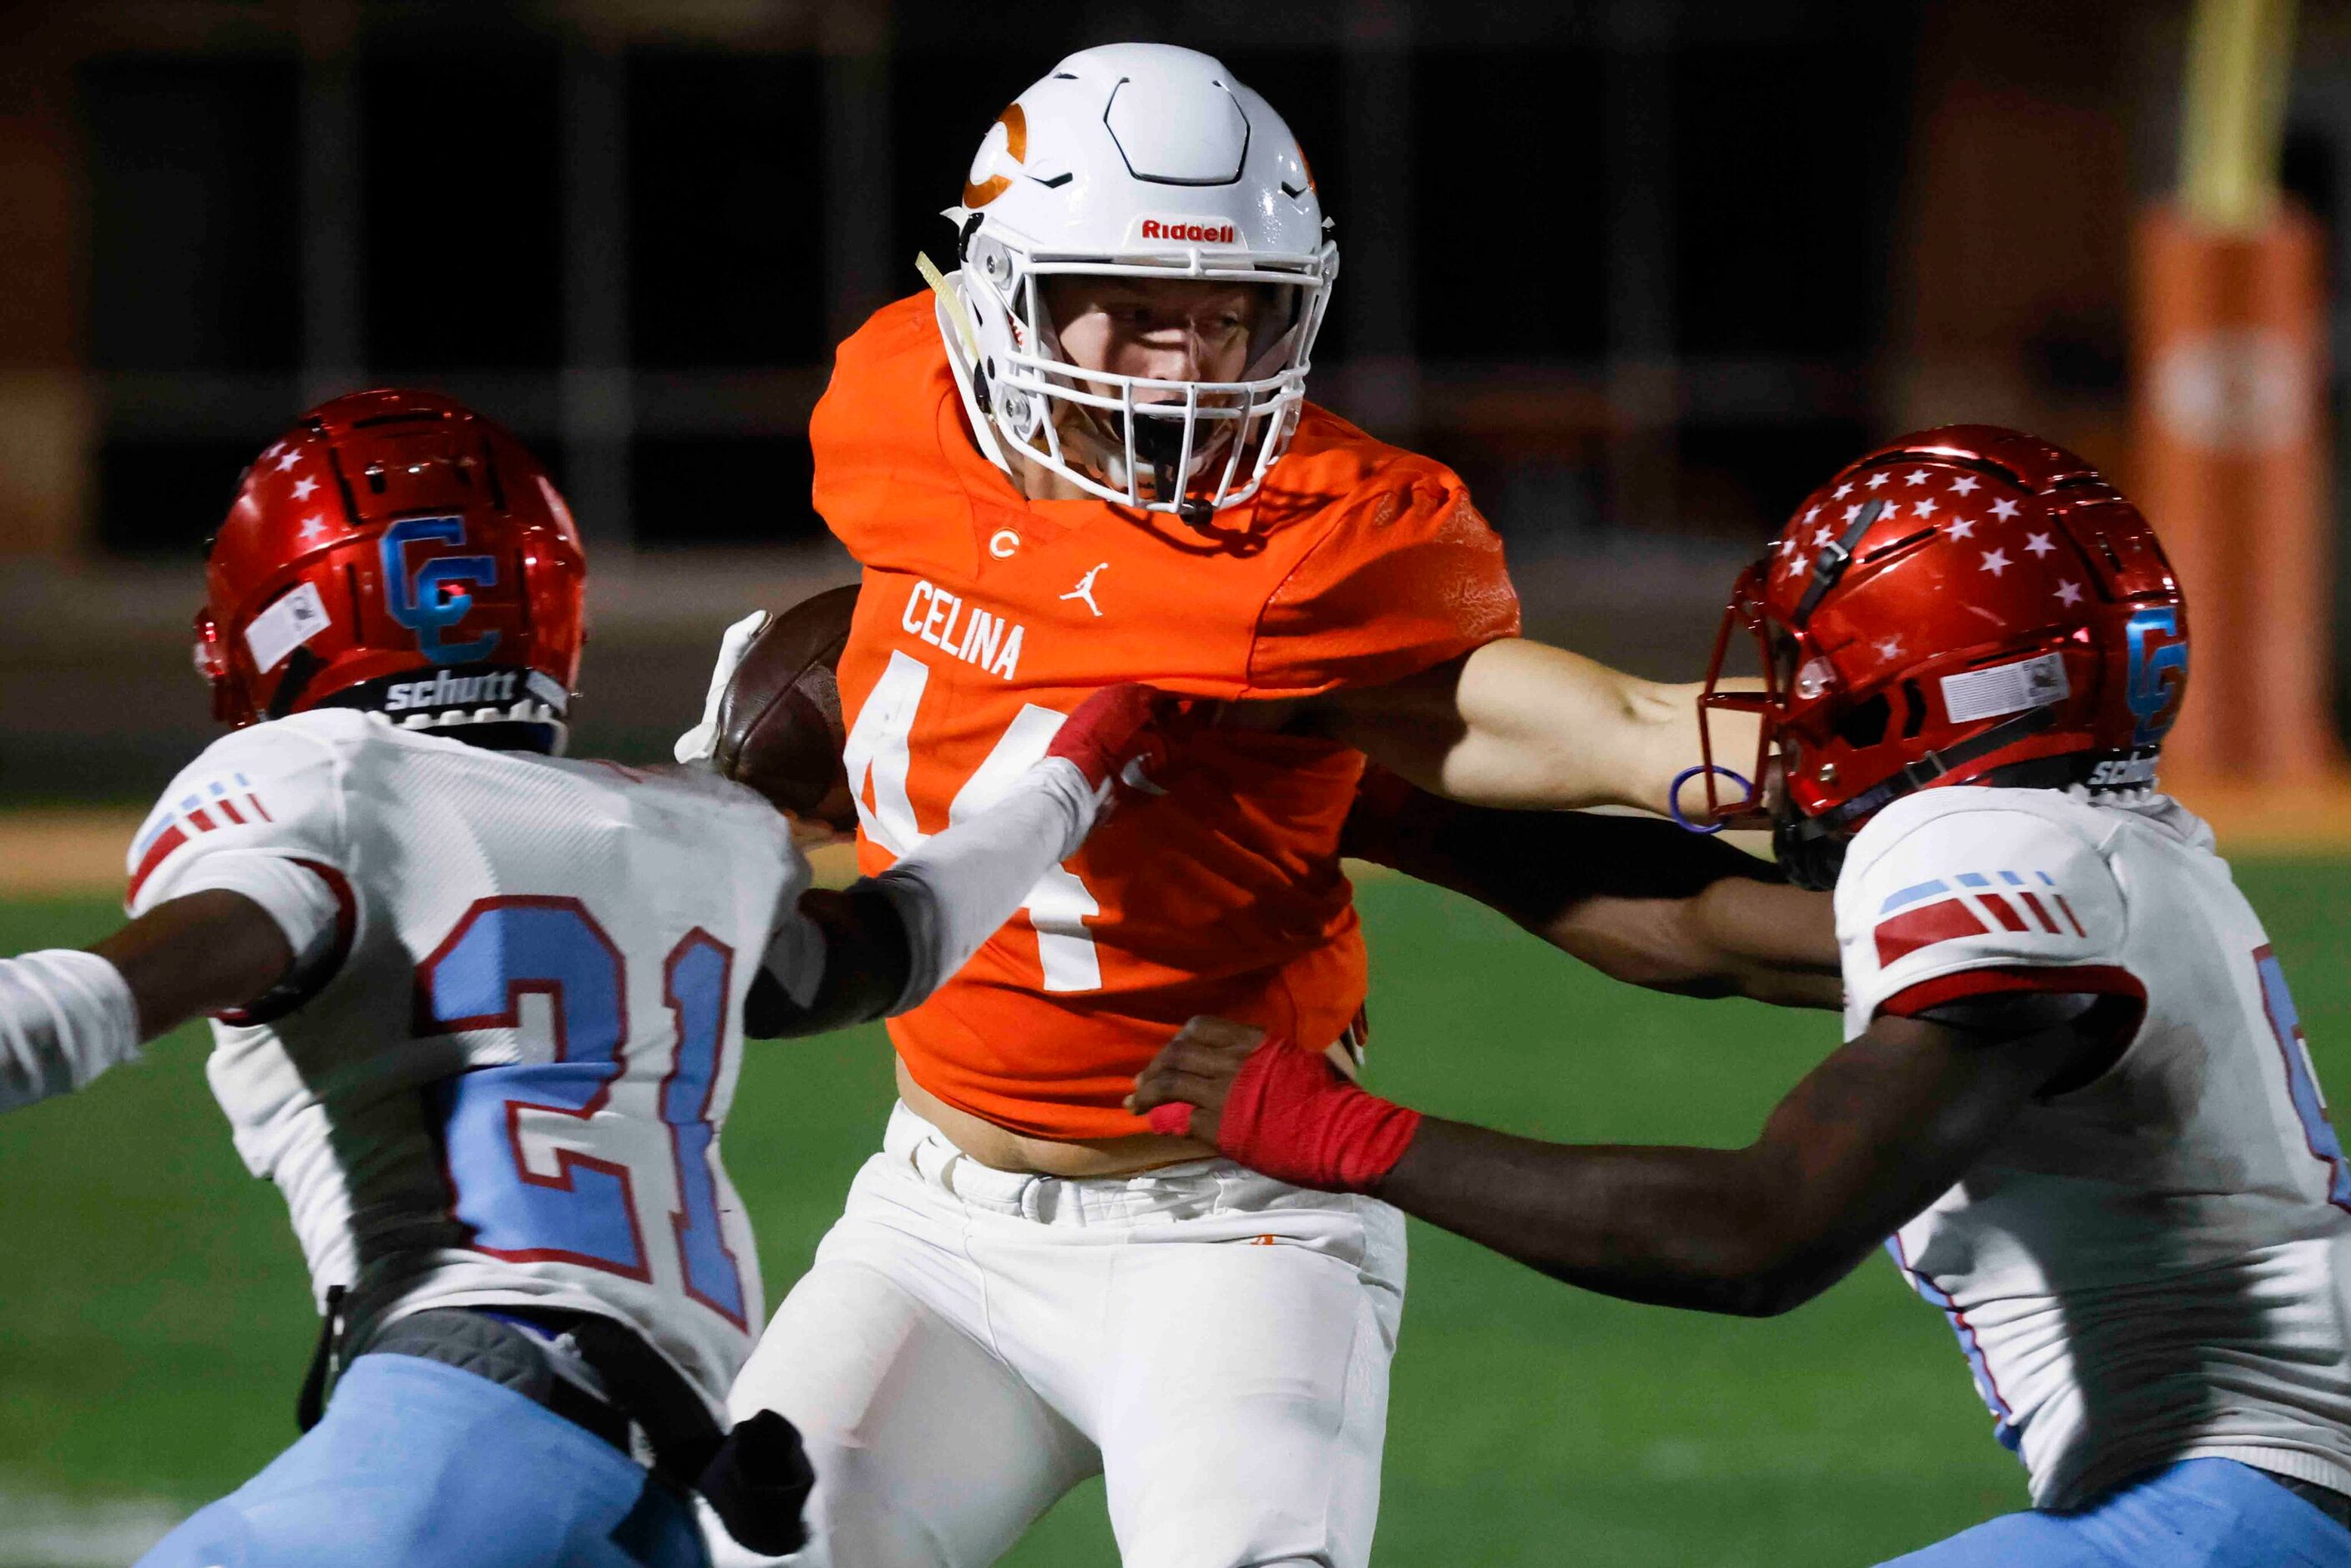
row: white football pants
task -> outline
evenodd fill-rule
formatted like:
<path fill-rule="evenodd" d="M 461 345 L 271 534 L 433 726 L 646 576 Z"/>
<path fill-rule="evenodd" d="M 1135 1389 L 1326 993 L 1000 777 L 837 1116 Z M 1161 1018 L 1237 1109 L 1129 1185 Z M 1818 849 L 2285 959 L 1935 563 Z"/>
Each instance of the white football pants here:
<path fill-rule="evenodd" d="M 803 1568 L 978 1568 L 998 1560 L 1059 1497 L 1096 1471 L 1104 1473 L 1112 1521 L 1126 1568 L 1248 1568 L 1292 1563 L 1359 1568 L 1367 1562 L 1377 1509 L 1389 1368 L 1401 1313 L 1405 1251 L 1402 1216 L 1374 1199 L 1304 1191 L 1213 1159 L 1120 1178 L 1071 1180 L 1008 1175 L 969 1160 L 926 1122 L 901 1104 L 810 1267 L 784 1301 L 733 1389 L 734 1416 L 778 1409 L 801 1429 L 818 1476 Z M 713 1530 L 720 1564 L 758 1563 L 746 1554 Z"/>

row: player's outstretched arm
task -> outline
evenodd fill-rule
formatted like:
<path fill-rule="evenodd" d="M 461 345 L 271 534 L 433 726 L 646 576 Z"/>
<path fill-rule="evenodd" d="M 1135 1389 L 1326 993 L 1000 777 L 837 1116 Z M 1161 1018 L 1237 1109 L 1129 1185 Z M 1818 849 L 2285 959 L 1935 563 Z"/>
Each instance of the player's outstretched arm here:
<path fill-rule="evenodd" d="M 1722 843 L 1652 819 L 1574 812 L 1512 811 L 1449 802 L 1375 768 L 1368 773 L 1343 831 L 1342 851 L 1470 897 L 1614 979 L 1670 992 L 1700 997 L 1743 996 L 1780 1005 L 1838 1008 L 1843 991 L 1832 899 L 1789 885 L 1775 867 Z"/>
<path fill-rule="evenodd" d="M 2116 1000 L 2030 992 L 1956 1008 L 1946 1019 L 1884 1017 L 1815 1069 L 1772 1112 L 1757 1141 L 1741 1149 L 1555 1145 L 1418 1115 L 1350 1083 L 1322 1059 L 1223 1019 L 1194 1019 L 1139 1078 L 1129 1106 L 1150 1114 L 1155 1129 L 1210 1139 L 1229 1157 L 1297 1185 L 1364 1192 L 1568 1282 L 1629 1300 L 1743 1315 L 1771 1315 L 1803 1303 L 1835 1281 L 1949 1186 L 1993 1143 L 2030 1098 L 2052 1085 L 2083 1082 L 2117 1053 Z"/>
<path fill-rule="evenodd" d="M 746 1010 L 746 1032 L 761 1038 L 820 1032 L 914 1008 L 964 966 L 983 942 L 1012 916 L 1046 870 L 1079 850 L 1122 789 L 1155 791 L 1143 769 L 1165 747 L 1160 723 L 1173 715 L 1174 700 L 1143 685 L 1124 684 L 1096 690 L 1062 723 L 1042 758 L 988 807 L 926 840 L 880 875 L 862 879 L 839 895 L 811 891 L 779 931 Z"/>
<path fill-rule="evenodd" d="M 0 962 L 0 1112 L 80 1088 L 107 1068 L 135 1058 L 139 1046 L 194 1017 L 242 1008 L 270 993 L 293 967 L 295 956 L 280 923 L 246 896 L 223 890 L 207 890 L 158 904 L 88 950 L 50 949 Z"/>
<path fill-rule="evenodd" d="M 1634 806 L 1666 814 L 1672 779 L 1701 758 L 1698 708 L 1701 686 L 1648 682 L 1562 649 L 1520 638 L 1503 638 L 1398 682 L 1336 690 L 1300 703 L 1296 723 L 1349 744 L 1424 789 L 1465 803 L 1499 808 L 1559 810 L 1604 805 Z M 1717 743 L 1725 758 L 1752 755 L 1755 720 L 1725 713 L 1715 717 Z"/>

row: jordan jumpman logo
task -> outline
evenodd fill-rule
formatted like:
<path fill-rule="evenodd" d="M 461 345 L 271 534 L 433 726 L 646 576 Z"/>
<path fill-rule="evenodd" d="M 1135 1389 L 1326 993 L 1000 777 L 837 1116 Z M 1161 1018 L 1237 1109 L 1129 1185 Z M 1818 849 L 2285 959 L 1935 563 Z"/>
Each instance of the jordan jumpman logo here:
<path fill-rule="evenodd" d="M 1096 577 L 1111 564 L 1105 560 L 1088 570 L 1073 590 L 1060 596 L 1062 601 L 1081 600 L 1097 618 L 1103 614 L 1093 597 L 1093 586 Z"/>

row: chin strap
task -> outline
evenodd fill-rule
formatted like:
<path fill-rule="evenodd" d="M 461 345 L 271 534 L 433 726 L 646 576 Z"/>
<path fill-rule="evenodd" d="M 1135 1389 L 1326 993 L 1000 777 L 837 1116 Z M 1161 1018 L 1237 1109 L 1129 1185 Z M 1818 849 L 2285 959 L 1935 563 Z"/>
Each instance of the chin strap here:
<path fill-rule="evenodd" d="M 1786 835 L 1800 843 L 1836 834 L 1896 800 L 1938 781 L 1960 767 L 2052 727 L 2057 716 L 2053 706 L 2042 706 L 2013 716 L 1942 750 L 1931 752 L 1859 795 L 1815 816 L 1789 823 Z"/>
<path fill-rule="evenodd" d="M 915 269 L 943 306 L 971 362 L 976 365 L 981 357 L 978 344 L 971 328 L 965 305 L 936 266 L 925 254 L 918 251 L 915 257 Z"/>

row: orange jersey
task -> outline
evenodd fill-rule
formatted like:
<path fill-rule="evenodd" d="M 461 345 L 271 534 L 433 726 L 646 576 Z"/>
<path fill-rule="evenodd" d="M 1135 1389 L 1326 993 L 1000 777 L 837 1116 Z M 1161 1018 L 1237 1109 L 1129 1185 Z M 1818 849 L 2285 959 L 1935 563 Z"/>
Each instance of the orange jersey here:
<path fill-rule="evenodd" d="M 886 306 L 840 349 L 834 375 L 811 423 L 817 508 L 865 570 L 852 629 L 838 669 L 866 873 L 977 808 L 1040 756 L 1055 727 L 1092 688 L 1128 679 L 1204 698 L 1288 698 L 1394 681 L 1519 631 L 1519 609 L 1497 538 L 1443 465 L 1381 444 L 1311 404 L 1291 446 L 1254 498 L 1200 527 L 1090 499 L 1028 501 L 973 444 L 927 294 Z M 1364 761 L 1353 749 L 1323 739 L 1217 729 L 1188 742 L 1165 797 L 1126 801 L 953 979 L 889 1028 L 908 1072 L 937 1098 L 1022 1134 L 1065 1139 L 1116 1137 L 1146 1130 L 1121 1103 L 1135 1074 L 1190 1016 L 1221 1013 L 1317 1049 L 1340 1038 L 1363 1004 L 1367 963 L 1336 844 Z"/>

